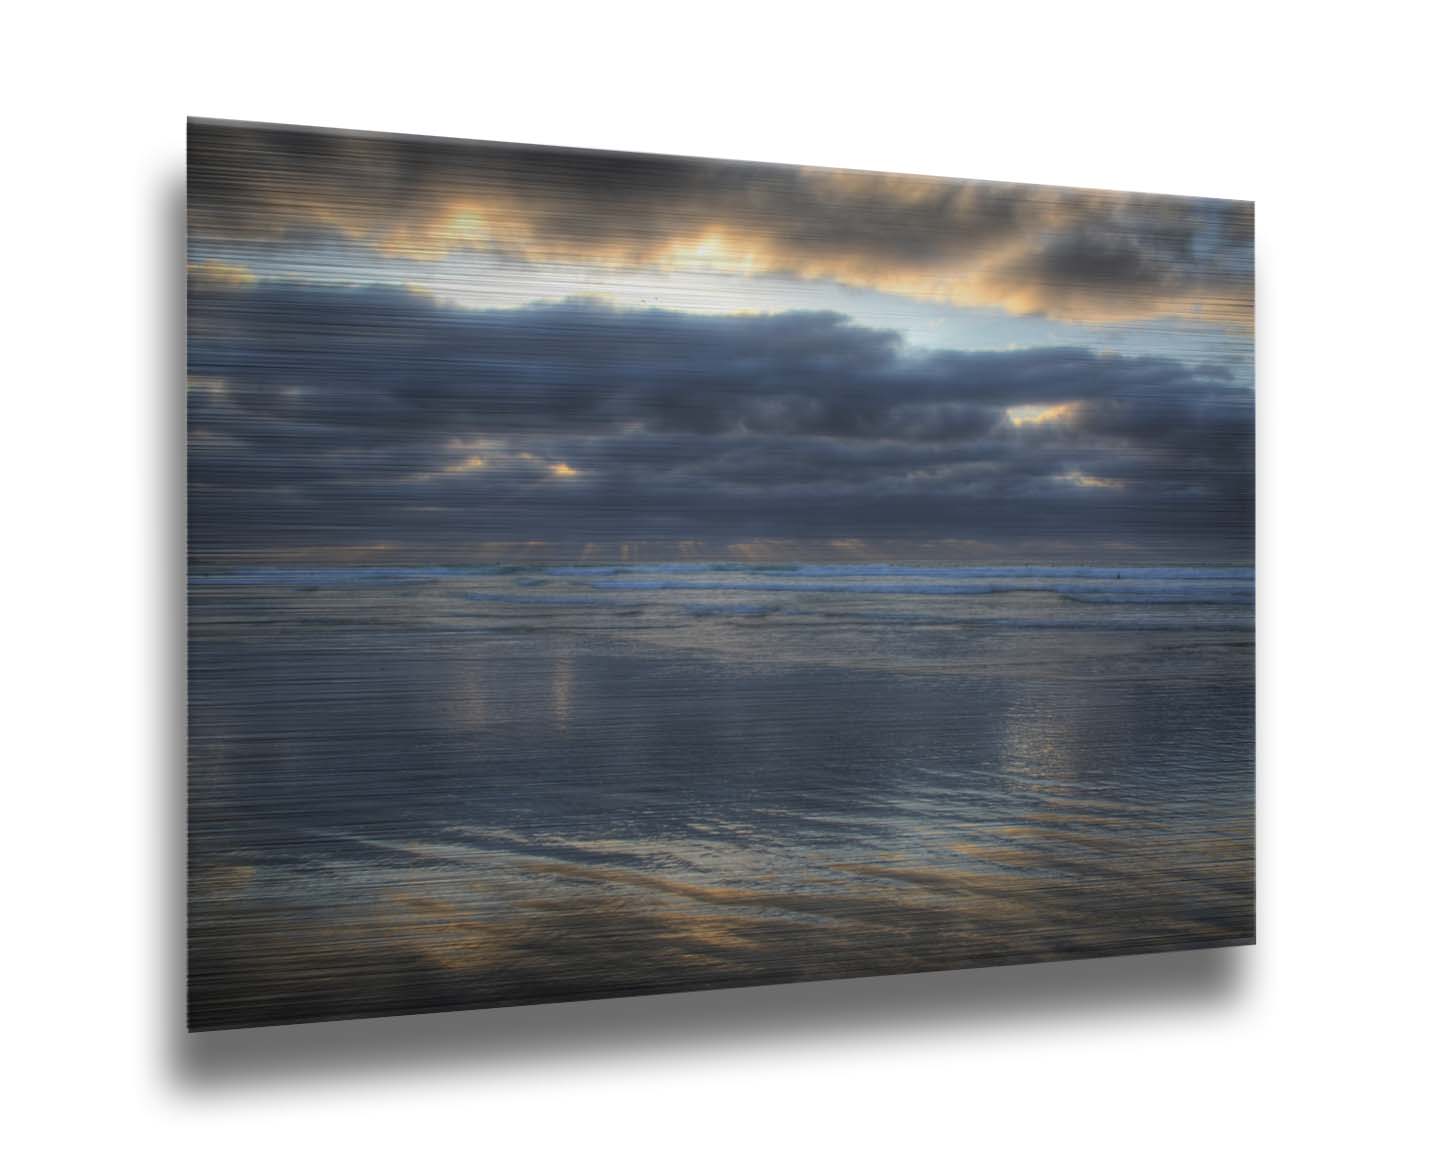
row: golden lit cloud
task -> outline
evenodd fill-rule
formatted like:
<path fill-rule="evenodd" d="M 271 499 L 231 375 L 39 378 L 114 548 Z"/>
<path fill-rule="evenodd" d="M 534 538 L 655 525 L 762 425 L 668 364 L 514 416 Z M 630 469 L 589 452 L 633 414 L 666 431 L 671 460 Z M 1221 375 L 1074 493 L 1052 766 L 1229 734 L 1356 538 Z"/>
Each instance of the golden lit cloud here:
<path fill-rule="evenodd" d="M 1025 405 L 1010 407 L 1005 411 L 1011 425 L 1015 427 L 1040 426 L 1068 422 L 1079 410 L 1079 403 L 1072 402 L 1049 405 Z"/>
<path fill-rule="evenodd" d="M 1061 480 L 1081 488 L 1122 489 L 1126 487 L 1123 481 L 1095 476 L 1090 474 L 1078 471 L 1071 471 L 1059 476 Z"/>
<path fill-rule="evenodd" d="M 412 473 L 405 480 L 409 483 L 426 483 L 453 477 L 470 476 L 484 472 L 497 472 L 503 475 L 525 475 L 566 480 L 581 476 L 583 471 L 564 461 L 548 459 L 528 451 L 517 451 L 494 439 L 485 438 L 469 441 L 452 440 L 448 450 L 458 454 L 457 458 L 439 468 Z"/>
<path fill-rule="evenodd" d="M 1159 316 L 1243 328 L 1253 322 L 1253 212 L 1251 204 L 910 176 L 750 165 L 729 162 L 377 137 L 303 135 L 292 129 L 253 129 L 191 124 L 191 227 L 199 236 L 274 243 L 330 231 L 366 248 L 379 260 L 437 261 L 459 252 L 480 252 L 574 278 L 565 268 L 787 277 L 835 282 L 930 301 L 1091 323 L 1119 323 Z"/>
<path fill-rule="evenodd" d="M 253 272 L 241 266 L 217 261 L 204 261 L 187 265 L 187 272 L 192 277 L 206 281 L 209 285 L 240 287 L 255 283 L 257 278 Z"/>
<path fill-rule="evenodd" d="M 478 471 L 488 467 L 488 461 L 483 457 L 476 455 L 472 455 L 458 462 L 445 467 L 443 471 L 450 474 L 460 474 Z"/>

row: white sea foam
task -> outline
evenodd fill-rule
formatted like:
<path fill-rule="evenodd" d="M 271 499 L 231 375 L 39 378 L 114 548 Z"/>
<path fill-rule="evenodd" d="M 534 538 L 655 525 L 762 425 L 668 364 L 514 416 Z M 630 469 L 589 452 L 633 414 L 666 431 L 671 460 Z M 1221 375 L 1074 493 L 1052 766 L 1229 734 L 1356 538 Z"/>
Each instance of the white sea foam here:
<path fill-rule="evenodd" d="M 358 567 L 247 567 L 207 573 L 190 573 L 189 582 L 196 585 L 277 586 L 318 586 L 363 583 L 403 583 L 492 576 L 521 570 L 512 566 L 493 565 L 460 567 L 386 567 L 380 566 Z"/>
<path fill-rule="evenodd" d="M 1175 582 L 1153 581 L 1133 581 L 1116 586 L 1116 581 L 1097 580 L 1085 582 L 1048 580 L 1010 581 L 980 580 L 965 582 L 889 581 L 739 580 L 601 579 L 591 581 L 590 587 L 599 590 L 647 592 L 688 591 L 762 593 L 815 593 L 838 596 L 982 596 L 1006 594 L 1047 593 L 1075 600 L 1102 603 L 1148 603 L 1243 604 L 1253 602 L 1253 586 L 1248 580 L 1223 583 L 1216 581 Z"/>
<path fill-rule="evenodd" d="M 1253 567 L 1122 567 L 1052 566 L 910 566 L 890 564 L 768 564 L 675 562 L 642 564 L 549 567 L 545 571 L 547 575 L 577 578 L 632 576 L 642 574 L 679 576 L 716 574 L 769 575 L 789 577 L 838 579 L 872 577 L 980 579 L 1058 578 L 1187 581 L 1254 581 Z"/>

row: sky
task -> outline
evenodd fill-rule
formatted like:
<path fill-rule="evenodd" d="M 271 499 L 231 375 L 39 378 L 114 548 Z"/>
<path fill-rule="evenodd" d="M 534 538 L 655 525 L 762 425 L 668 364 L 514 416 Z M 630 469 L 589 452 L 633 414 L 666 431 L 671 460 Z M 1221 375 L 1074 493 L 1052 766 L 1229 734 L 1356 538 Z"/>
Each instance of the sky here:
<path fill-rule="evenodd" d="M 731 162 L 191 121 L 188 132 L 188 530 L 195 563 L 480 563 L 498 560 L 668 560 L 1251 564 L 1254 529 L 1253 207 L 1249 203 Z"/>

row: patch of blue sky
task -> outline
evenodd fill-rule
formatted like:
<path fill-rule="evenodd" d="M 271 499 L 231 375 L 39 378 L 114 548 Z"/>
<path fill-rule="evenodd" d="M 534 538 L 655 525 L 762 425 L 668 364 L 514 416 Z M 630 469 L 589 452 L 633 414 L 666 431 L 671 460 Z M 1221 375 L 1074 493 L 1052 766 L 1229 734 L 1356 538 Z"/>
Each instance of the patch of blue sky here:
<path fill-rule="evenodd" d="M 1101 354 L 1164 357 L 1184 362 L 1224 365 L 1238 387 L 1254 387 L 1252 333 L 1184 318 L 1158 317 L 1122 323 L 1074 323 L 1038 314 L 1020 315 L 997 308 L 972 307 L 843 284 L 832 280 L 715 270 L 621 267 L 580 262 L 533 263 L 494 252 L 463 250 L 434 261 L 385 256 L 370 246 L 338 237 L 314 237 L 286 245 L 191 239 L 190 263 L 241 268 L 259 278 L 337 286 L 381 285 L 421 292 L 451 306 L 476 309 L 510 309 L 583 297 L 620 310 L 657 309 L 715 315 L 801 311 L 836 311 L 862 326 L 897 331 L 914 350 L 1000 351 L 1038 347 L 1084 347 Z"/>

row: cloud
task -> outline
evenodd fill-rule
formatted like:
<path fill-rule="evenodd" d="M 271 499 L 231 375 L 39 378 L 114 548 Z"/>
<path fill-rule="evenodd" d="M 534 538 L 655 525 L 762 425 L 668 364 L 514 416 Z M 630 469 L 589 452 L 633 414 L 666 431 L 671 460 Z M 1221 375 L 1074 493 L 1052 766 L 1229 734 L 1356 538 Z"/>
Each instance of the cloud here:
<path fill-rule="evenodd" d="M 915 351 L 890 332 L 855 325 L 832 313 L 733 316 L 617 311 L 582 302 L 493 311 L 455 309 L 403 291 L 222 283 L 199 278 L 190 292 L 190 533 L 196 557 L 211 558 L 317 545 L 354 550 L 384 544 L 417 556 L 461 555 L 481 546 L 539 540 L 578 549 L 597 541 L 868 540 L 876 537 L 1001 542 L 1040 536 L 1093 548 L 1142 547 L 1206 557 L 1247 558 L 1253 535 L 1253 418 L 1251 393 L 1233 385 L 1224 369 L 1060 347 L 977 353 Z"/>
<path fill-rule="evenodd" d="M 456 251 L 477 250 L 528 263 L 664 270 L 701 270 L 823 279 L 926 299 L 1102 324 L 1164 315 L 1245 328 L 1253 317 L 1253 209 L 1246 203 L 535 147 L 192 122 L 189 133 L 189 211 L 193 235 L 237 241 L 291 242 L 337 234 L 368 245 L 378 259 L 436 260 Z"/>

